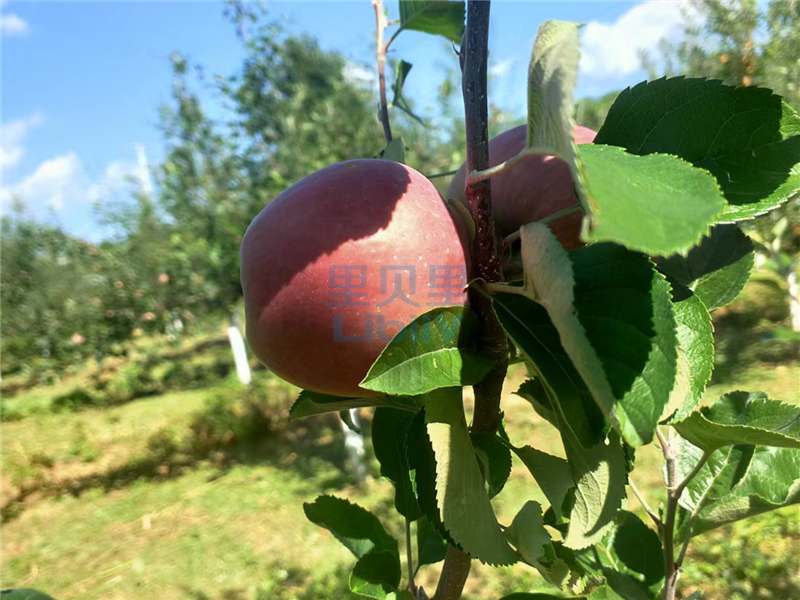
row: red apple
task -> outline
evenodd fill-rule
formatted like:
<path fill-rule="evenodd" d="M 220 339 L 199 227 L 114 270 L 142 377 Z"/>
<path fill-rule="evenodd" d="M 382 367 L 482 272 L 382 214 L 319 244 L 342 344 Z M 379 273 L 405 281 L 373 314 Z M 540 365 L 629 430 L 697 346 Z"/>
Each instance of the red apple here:
<path fill-rule="evenodd" d="M 578 203 L 569 169 L 565 162 L 554 157 L 532 156 L 509 170 L 492 178 L 492 198 L 495 223 L 499 234 L 504 237 L 516 231 L 524 224 L 542 219 L 562 210 L 572 207 Z M 523 125 L 506 131 L 489 141 L 490 166 L 495 166 L 512 158 L 525 148 L 527 139 L 527 126 Z M 565 248 L 569 249 L 581 246 L 580 235 L 583 213 L 577 212 L 550 223 L 551 229 Z M 462 165 L 448 186 L 447 197 L 466 203 L 465 188 L 466 166 Z M 574 129 L 574 136 L 577 144 L 591 143 L 596 135 L 596 131 L 577 125 Z"/>
<path fill-rule="evenodd" d="M 436 306 L 464 304 L 467 266 L 463 238 L 443 199 L 430 181 L 410 167 L 389 160 L 363 159 L 334 164 L 300 180 L 273 200 L 253 221 L 245 234 L 241 249 L 241 274 L 246 313 L 248 343 L 261 362 L 281 377 L 305 389 L 338 396 L 364 396 L 373 394 L 358 385 L 392 336 L 419 315 Z"/>

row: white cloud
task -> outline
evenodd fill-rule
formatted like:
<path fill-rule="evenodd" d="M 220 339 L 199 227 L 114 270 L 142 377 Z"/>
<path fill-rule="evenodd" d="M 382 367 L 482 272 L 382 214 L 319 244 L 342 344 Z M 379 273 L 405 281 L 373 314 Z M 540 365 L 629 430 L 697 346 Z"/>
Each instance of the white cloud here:
<path fill-rule="evenodd" d="M 620 78 L 636 73 L 641 67 L 639 50 L 656 51 L 662 39 L 672 37 L 681 32 L 686 15 L 693 19 L 697 18 L 696 12 L 690 14 L 692 4 L 686 2 L 651 0 L 633 6 L 612 23 L 590 22 L 582 29 L 581 40 L 581 75 L 591 79 Z"/>
<path fill-rule="evenodd" d="M 501 60 L 489 67 L 488 72 L 489 77 L 495 77 L 497 78 L 502 77 L 509 73 L 517 61 L 513 56 L 505 59 Z"/>
<path fill-rule="evenodd" d="M 87 189 L 86 194 L 87 200 L 91 202 L 98 202 L 111 195 L 128 186 L 130 177 L 133 177 L 140 181 L 142 174 L 140 165 L 135 162 L 120 160 L 111 163 L 107 166 L 102 177 L 92 183 Z"/>
<path fill-rule="evenodd" d="M 79 180 L 82 174 L 82 165 L 76 154 L 70 153 L 44 162 L 30 175 L 18 183 L 8 187 L 3 187 L 1 194 L 4 203 L 16 197 L 20 198 L 25 204 L 35 209 L 39 208 L 52 209 L 59 211 L 64 210 L 66 198 L 78 191 L 80 187 Z"/>
<path fill-rule="evenodd" d="M 58 213 L 65 213 L 77 210 L 86 212 L 96 202 L 102 201 L 126 187 L 129 176 L 139 177 L 140 170 L 136 162 L 128 161 L 116 161 L 109 163 L 99 178 L 90 177 L 83 163 L 76 153 L 72 152 L 43 162 L 34 172 L 22 180 L 9 186 L 4 185 L 0 193 L 0 200 L 5 204 L 18 197 L 32 216 L 43 216 L 51 211 Z"/>
<path fill-rule="evenodd" d="M 24 155 L 25 149 L 22 144 L 24 139 L 31 129 L 41 124 L 42 119 L 40 115 L 35 114 L 26 118 L 14 120 L 0 125 L 0 170 L 5 170 L 16 166 Z"/>
<path fill-rule="evenodd" d="M 362 64 L 348 60 L 344 66 L 343 75 L 346 81 L 355 85 L 373 87 L 377 88 L 377 73 L 375 70 L 368 68 Z"/>
<path fill-rule="evenodd" d="M 29 29 L 29 24 L 17 15 L 12 13 L 8 13 L 4 14 L 0 14 L 0 33 L 4 35 L 23 35 L 27 33 Z M 6 4 L 5 2 L 0 3 L 0 8 Z"/>

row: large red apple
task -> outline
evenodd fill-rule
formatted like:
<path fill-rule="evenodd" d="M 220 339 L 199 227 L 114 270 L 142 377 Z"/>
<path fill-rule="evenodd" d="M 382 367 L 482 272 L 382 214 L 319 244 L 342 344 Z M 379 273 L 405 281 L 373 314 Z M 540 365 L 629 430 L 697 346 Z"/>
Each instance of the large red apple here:
<path fill-rule="evenodd" d="M 339 396 L 362 396 L 371 394 L 358 385 L 390 339 L 417 316 L 436 306 L 464 304 L 467 266 L 463 238 L 443 199 L 430 181 L 410 167 L 389 160 L 365 159 L 334 164 L 301 180 L 279 195 L 251 222 L 241 246 L 241 275 L 245 302 L 248 343 L 263 364 L 286 380 L 307 390 Z"/>
<path fill-rule="evenodd" d="M 495 223 L 500 235 L 504 237 L 518 230 L 522 225 L 543 219 L 557 212 L 574 206 L 578 203 L 569 169 L 565 161 L 549 156 L 531 156 L 511 169 L 492 178 L 492 198 Z M 527 127 L 523 125 L 506 131 L 489 141 L 490 166 L 495 166 L 514 157 L 525 148 L 527 139 Z M 550 223 L 551 229 L 565 248 L 569 249 L 581 246 L 580 235 L 583 213 L 577 212 Z M 452 180 L 447 191 L 447 197 L 466 202 L 465 195 L 466 166 L 462 165 Z M 574 129 L 574 136 L 577 144 L 591 143 L 597 134 L 593 130 L 577 125 Z"/>

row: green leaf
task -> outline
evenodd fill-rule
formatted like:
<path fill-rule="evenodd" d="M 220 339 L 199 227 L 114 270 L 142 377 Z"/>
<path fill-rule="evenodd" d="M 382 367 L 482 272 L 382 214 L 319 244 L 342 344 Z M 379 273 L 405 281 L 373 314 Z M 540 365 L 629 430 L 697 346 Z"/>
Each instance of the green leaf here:
<path fill-rule="evenodd" d="M 709 310 L 727 305 L 739 294 L 748 280 L 754 263 L 754 249 L 751 240 L 735 225 L 718 225 L 713 228 L 708 236 L 704 237 L 700 244 L 692 248 L 686 256 L 676 255 L 656 260 L 659 270 L 665 274 L 672 285 L 676 299 L 682 299 L 689 295 L 689 289 L 701 299 Z"/>
<path fill-rule="evenodd" d="M 541 504 L 534 501 L 527 501 L 514 518 L 511 525 L 506 532 L 508 539 L 527 563 L 534 565 L 544 556 L 545 546 L 551 545 L 552 539 L 544 527 Z"/>
<path fill-rule="evenodd" d="M 604 568 L 603 573 L 608 586 L 617 596 L 623 600 L 655 600 L 655 596 L 646 591 L 638 581 L 626 573 L 622 573 L 614 569 Z"/>
<path fill-rule="evenodd" d="M 314 392 L 303 390 L 289 411 L 289 421 L 311 416 L 331 412 L 338 412 L 354 408 L 380 406 L 392 407 L 410 411 L 415 411 L 420 408 L 415 399 L 409 398 L 398 398 L 383 396 L 364 398 L 346 398 L 321 394 Z"/>
<path fill-rule="evenodd" d="M 535 40 L 528 72 L 528 127 L 527 146 L 547 148 L 551 150 L 569 165 L 574 177 L 578 174 L 576 147 L 573 138 L 573 92 L 577 79 L 580 54 L 579 24 L 565 21 L 550 20 L 541 23 Z"/>
<path fill-rule="evenodd" d="M 561 558 L 557 557 L 550 535 L 544 527 L 544 523 L 541 506 L 537 502 L 529 501 L 522 508 L 515 517 L 511 525 L 506 531 L 507 537 L 525 561 L 538 570 L 545 580 L 558 587 L 564 587 L 570 575 L 570 570 L 566 563 Z"/>
<path fill-rule="evenodd" d="M 415 494 L 420 508 L 425 516 L 422 520 L 426 520 L 447 543 L 458 546 L 445 527 L 441 520 L 436 495 L 436 462 L 432 445 L 427 432 L 427 426 L 423 407 L 414 417 L 407 430 L 405 447 Z"/>
<path fill-rule="evenodd" d="M 768 511 L 800 503 L 800 449 L 744 445 L 735 445 L 719 449 L 710 456 L 706 463 L 688 485 L 680 500 L 681 508 L 685 511 L 681 536 L 698 535 L 723 525 Z M 679 436 L 680 452 L 678 463 L 678 477 L 683 478 L 693 469 L 704 451 Z M 686 517 L 688 513 L 695 510 L 701 504 L 690 533 Z"/>
<path fill-rule="evenodd" d="M 525 359 L 536 372 L 545 389 L 551 406 L 563 414 L 562 420 L 584 446 L 591 447 L 604 437 L 604 422 L 603 415 L 581 377 L 561 345 L 559 335 L 544 307 L 526 297 L 507 293 L 497 293 L 492 296 L 494 310 L 506 333 Z"/>
<path fill-rule="evenodd" d="M 401 59 L 396 67 L 396 78 L 394 86 L 393 84 L 394 96 L 392 102 L 392 106 L 401 110 L 424 126 L 423 120 L 413 112 L 406 99 L 402 94 L 402 90 L 406 79 L 413 65 Z"/>
<path fill-rule="evenodd" d="M 461 1 L 447 1 L 435 0 L 431 1 L 413 0 L 404 0 L 399 2 L 400 14 L 400 28 L 398 32 L 404 30 L 413 30 L 435 35 L 440 35 L 456 43 L 461 43 L 465 27 L 465 3 Z"/>
<path fill-rule="evenodd" d="M 453 539 L 470 555 L 492 565 L 507 565 L 516 562 L 516 555 L 507 542 L 494 514 L 471 442 L 464 413 L 460 388 L 449 388 L 429 393 L 425 400 L 425 415 L 428 435 L 432 444 L 436 461 L 436 498 L 441 520 Z"/>
<path fill-rule="evenodd" d="M 386 531 L 378 519 L 369 511 L 347 500 L 327 495 L 321 495 L 312 503 L 304 503 L 303 508 L 308 519 L 315 524 L 328 530 L 359 559 L 373 550 L 386 551 L 398 555 L 397 541 Z"/>
<path fill-rule="evenodd" d="M 673 425 L 683 438 L 705 451 L 710 452 L 727 445 L 743 444 L 800 448 L 800 407 L 794 406 L 770 399 L 764 393 L 751 393 L 738 391 L 724 395 L 711 406 L 702 408 L 684 420 Z"/>
<path fill-rule="evenodd" d="M 375 455 L 380 464 L 381 475 L 391 481 L 395 488 L 395 506 L 398 512 L 413 521 L 420 518 L 422 514 L 416 499 L 410 477 L 405 447 L 406 435 L 408 428 L 414 416 L 412 412 L 383 407 L 378 407 L 375 412 L 372 424 L 372 438 Z"/>
<path fill-rule="evenodd" d="M 529 446 L 524 446 L 520 448 L 513 448 L 515 453 L 522 461 L 528 469 L 552 507 L 558 523 L 562 522 L 561 508 L 568 491 L 575 485 L 572 476 L 572 472 L 568 462 L 562 458 L 556 457 Z"/>
<path fill-rule="evenodd" d="M 653 154 L 642 156 L 626 153 L 622 148 L 599 145 L 596 139 L 594 144 L 585 144 L 579 147 L 579 155 L 584 167 L 586 191 L 589 197 L 590 224 L 586 236 L 586 241 L 613 241 L 634 250 L 663 255 L 685 251 L 700 241 L 725 207 L 725 201 L 715 180 L 709 173 L 693 166 L 677 157 L 664 154 Z"/>
<path fill-rule="evenodd" d="M 479 459 L 487 486 L 487 491 L 490 499 L 500 493 L 505 485 L 511 472 L 512 463 L 510 449 L 495 435 L 470 432 L 470 436 L 476 455 Z"/>
<path fill-rule="evenodd" d="M 377 158 L 394 161 L 400 163 L 405 163 L 405 145 L 402 137 L 398 137 L 390 141 L 386 147 L 379 153 Z"/>
<path fill-rule="evenodd" d="M 400 331 L 383 350 L 363 381 L 359 385 L 365 389 L 398 395 L 421 395 L 439 388 L 472 385 L 480 381 L 493 366 L 495 360 L 476 351 L 473 343 L 479 328 L 477 317 L 467 307 L 439 307 L 421 315 Z"/>
<path fill-rule="evenodd" d="M 562 430 L 562 437 L 576 486 L 575 502 L 570 515 L 569 528 L 564 543 L 566 547 L 578 550 L 589 546 L 602 539 L 611 526 L 626 494 L 625 488 L 627 480 L 624 453 L 618 436 L 612 431 L 607 443 L 601 443 L 590 449 L 584 448 Z"/>
<path fill-rule="evenodd" d="M 675 326 L 669 286 L 646 256 L 614 244 L 599 243 L 574 250 L 568 254 L 547 227 L 540 223 L 531 223 L 521 228 L 522 254 L 525 271 L 525 292 L 544 306 L 560 336 L 561 344 L 599 406 L 618 429 L 627 443 L 633 446 L 649 443 L 675 383 L 677 358 Z"/>
<path fill-rule="evenodd" d="M 678 378 L 669 403 L 677 406 L 677 411 L 669 418 L 671 422 L 683 420 L 689 415 L 699 402 L 711 377 L 714 365 L 714 348 L 713 327 L 710 314 L 701 300 L 693 294 L 683 300 L 673 304 L 677 328 L 676 332 L 678 343 Z"/>
<path fill-rule="evenodd" d="M 439 534 L 437 530 L 425 516 L 417 521 L 417 533 L 418 561 L 419 565 L 432 564 L 444 560 L 446 553 L 448 544 Z"/>
<path fill-rule="evenodd" d="M 749 219 L 776 207 L 800 190 L 800 118 L 776 95 L 764 88 L 727 86 L 718 81 L 677 77 L 642 83 L 619 94 L 596 138 L 595 143 L 620 146 L 635 154 L 644 155 L 656 152 L 674 154 L 712 173 L 719 183 L 728 202 L 727 209 L 719 220 L 728 222 Z"/>
<path fill-rule="evenodd" d="M 396 590 L 400 582 L 401 568 L 398 556 L 392 552 L 373 550 L 360 558 L 353 569 L 349 582 L 350 590 L 355 593 L 382 600 L 386 599 L 388 594 Z"/>
<path fill-rule="evenodd" d="M 592 592 L 588 599 L 589 600 L 626 600 L 622 598 L 612 589 L 606 585 L 599 588 Z"/>
<path fill-rule="evenodd" d="M 651 594 L 660 587 L 665 575 L 662 548 L 658 533 L 649 527 L 637 516 L 630 512 L 621 510 L 617 514 L 608 545 L 617 570 L 633 577 L 650 589 Z"/>

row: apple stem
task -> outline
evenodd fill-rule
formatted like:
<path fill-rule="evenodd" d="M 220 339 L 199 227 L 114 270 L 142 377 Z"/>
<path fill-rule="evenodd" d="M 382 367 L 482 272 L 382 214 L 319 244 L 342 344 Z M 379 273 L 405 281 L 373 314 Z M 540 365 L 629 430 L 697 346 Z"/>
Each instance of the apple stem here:
<path fill-rule="evenodd" d="M 387 26 L 387 21 L 383 9 L 382 0 L 372 0 L 376 18 L 376 32 L 377 66 L 379 85 L 380 104 L 379 113 L 379 119 L 382 125 L 386 142 L 388 144 L 393 140 L 392 135 L 388 112 L 388 107 L 386 93 L 385 71 L 386 55 L 389 43 L 385 44 L 383 43 L 384 32 Z"/>
<path fill-rule="evenodd" d="M 493 167 L 480 170 L 469 171 L 467 177 L 467 184 L 475 183 L 484 180 L 489 179 L 513 168 L 523 161 L 527 158 L 533 156 L 558 156 L 558 151 L 550 147 L 536 146 L 532 147 L 524 148 L 520 153 L 508 160 Z"/>
<path fill-rule="evenodd" d="M 463 72 L 462 85 L 465 109 L 467 152 L 466 164 L 468 173 L 487 169 L 489 165 L 488 142 L 488 103 L 487 74 L 489 19 L 491 4 L 489 0 L 468 0 L 467 5 L 467 23 L 459 57 Z M 482 325 L 481 350 L 496 360 L 495 367 L 474 387 L 475 403 L 472 431 L 495 434 L 501 422 L 500 398 L 509 360 L 506 336 L 493 310 L 491 298 L 471 289 L 470 302 Z M 491 197 L 491 185 L 488 179 L 483 181 L 467 182 L 465 192 L 469 208 L 476 226 L 476 235 L 472 248 L 472 278 L 477 278 L 489 283 L 502 281 L 502 272 L 498 257 Z M 455 546 L 449 546 L 435 595 L 433 600 L 456 600 L 460 598 L 470 570 L 471 558 Z"/>

